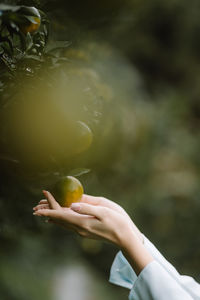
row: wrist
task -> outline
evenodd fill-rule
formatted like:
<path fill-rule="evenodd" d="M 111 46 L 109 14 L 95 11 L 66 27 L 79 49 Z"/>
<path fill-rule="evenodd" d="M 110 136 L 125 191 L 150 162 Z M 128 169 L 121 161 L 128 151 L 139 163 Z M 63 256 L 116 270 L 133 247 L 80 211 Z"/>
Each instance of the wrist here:
<path fill-rule="evenodd" d="M 121 240 L 120 244 L 120 248 L 126 258 L 127 259 L 137 275 L 151 262 L 154 260 L 150 253 L 147 251 L 143 243 L 143 235 L 142 237 L 142 241 L 141 238 L 133 231 L 128 233 L 128 237 L 127 235 L 123 238 Z"/>
<path fill-rule="evenodd" d="M 130 223 L 129 226 L 125 226 L 125 228 L 117 231 L 115 235 L 116 235 L 116 242 L 115 244 L 121 249 L 119 250 L 125 251 L 129 248 L 130 244 L 134 243 L 134 244 L 140 240 L 141 242 L 140 238 L 131 225 Z"/>

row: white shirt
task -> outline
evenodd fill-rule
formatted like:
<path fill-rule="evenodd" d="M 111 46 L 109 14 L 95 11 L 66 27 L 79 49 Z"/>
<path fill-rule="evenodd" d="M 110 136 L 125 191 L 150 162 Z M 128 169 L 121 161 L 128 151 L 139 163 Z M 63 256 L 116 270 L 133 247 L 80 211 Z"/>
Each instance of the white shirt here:
<path fill-rule="evenodd" d="M 136 274 L 126 259 L 123 255 L 121 251 L 117 254 L 115 258 L 111 268 L 109 281 L 113 283 L 130 289 L 129 300 L 200 300 L 200 285 L 192 277 L 180 275 L 174 267 L 167 261 L 150 241 L 144 236 L 144 246 L 153 257 L 155 259 L 145 267 L 138 276 Z"/>

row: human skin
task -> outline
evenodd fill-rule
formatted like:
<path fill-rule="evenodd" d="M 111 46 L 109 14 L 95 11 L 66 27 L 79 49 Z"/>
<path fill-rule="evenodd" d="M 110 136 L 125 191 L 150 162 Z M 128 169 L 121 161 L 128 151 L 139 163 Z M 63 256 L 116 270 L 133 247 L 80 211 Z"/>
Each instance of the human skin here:
<path fill-rule="evenodd" d="M 36 207 L 33 208 L 34 212 L 33 214 L 37 216 L 47 217 L 48 218 L 47 222 L 56 224 L 65 227 L 66 229 L 74 231 L 83 237 L 94 239 L 98 239 L 110 242 L 116 245 L 123 253 L 135 271 L 137 275 L 153 260 L 153 258 L 144 247 L 142 234 L 122 207 L 108 199 L 101 197 L 96 197 L 84 194 L 79 203 L 72 203 L 71 208 L 61 207 L 49 191 L 43 191 L 44 195 L 46 199 L 41 200 Z"/>

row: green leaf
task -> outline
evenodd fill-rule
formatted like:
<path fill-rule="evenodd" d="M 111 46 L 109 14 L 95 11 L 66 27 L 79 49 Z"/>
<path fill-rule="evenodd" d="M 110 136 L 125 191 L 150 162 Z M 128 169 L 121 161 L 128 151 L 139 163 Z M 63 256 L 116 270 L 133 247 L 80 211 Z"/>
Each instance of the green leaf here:
<path fill-rule="evenodd" d="M 70 44 L 71 46 L 71 42 L 67 41 L 55 41 L 57 42 L 53 41 L 55 42 L 49 43 L 46 47 L 46 52 L 49 52 L 54 51 L 60 49 L 69 47 Z"/>
<path fill-rule="evenodd" d="M 27 51 L 30 50 L 33 45 L 32 37 L 31 36 L 29 32 L 28 32 L 26 36 L 26 44 L 27 50 L 26 48 Z"/>
<path fill-rule="evenodd" d="M 86 168 L 77 168 L 72 170 L 71 170 L 68 175 L 71 176 L 76 176 L 77 177 L 82 175 L 85 174 L 89 173 L 91 170 Z"/>
<path fill-rule="evenodd" d="M 38 56 L 34 55 L 26 55 L 25 54 L 24 59 L 29 59 L 41 62 L 44 60 Z"/>
<path fill-rule="evenodd" d="M 0 11 L 10 11 L 15 12 L 21 7 L 19 6 L 13 6 L 4 4 L 0 4 Z"/>

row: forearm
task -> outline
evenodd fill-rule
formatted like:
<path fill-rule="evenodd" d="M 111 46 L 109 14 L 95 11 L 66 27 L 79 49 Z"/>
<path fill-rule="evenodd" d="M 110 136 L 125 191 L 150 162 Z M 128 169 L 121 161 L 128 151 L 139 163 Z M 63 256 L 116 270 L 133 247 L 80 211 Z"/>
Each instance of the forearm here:
<path fill-rule="evenodd" d="M 127 259 L 137 275 L 151 262 L 154 260 L 150 253 L 145 249 L 141 236 L 131 229 L 129 232 L 127 229 L 127 233 L 123 235 L 119 238 L 119 242 L 118 245 L 126 258 Z"/>

